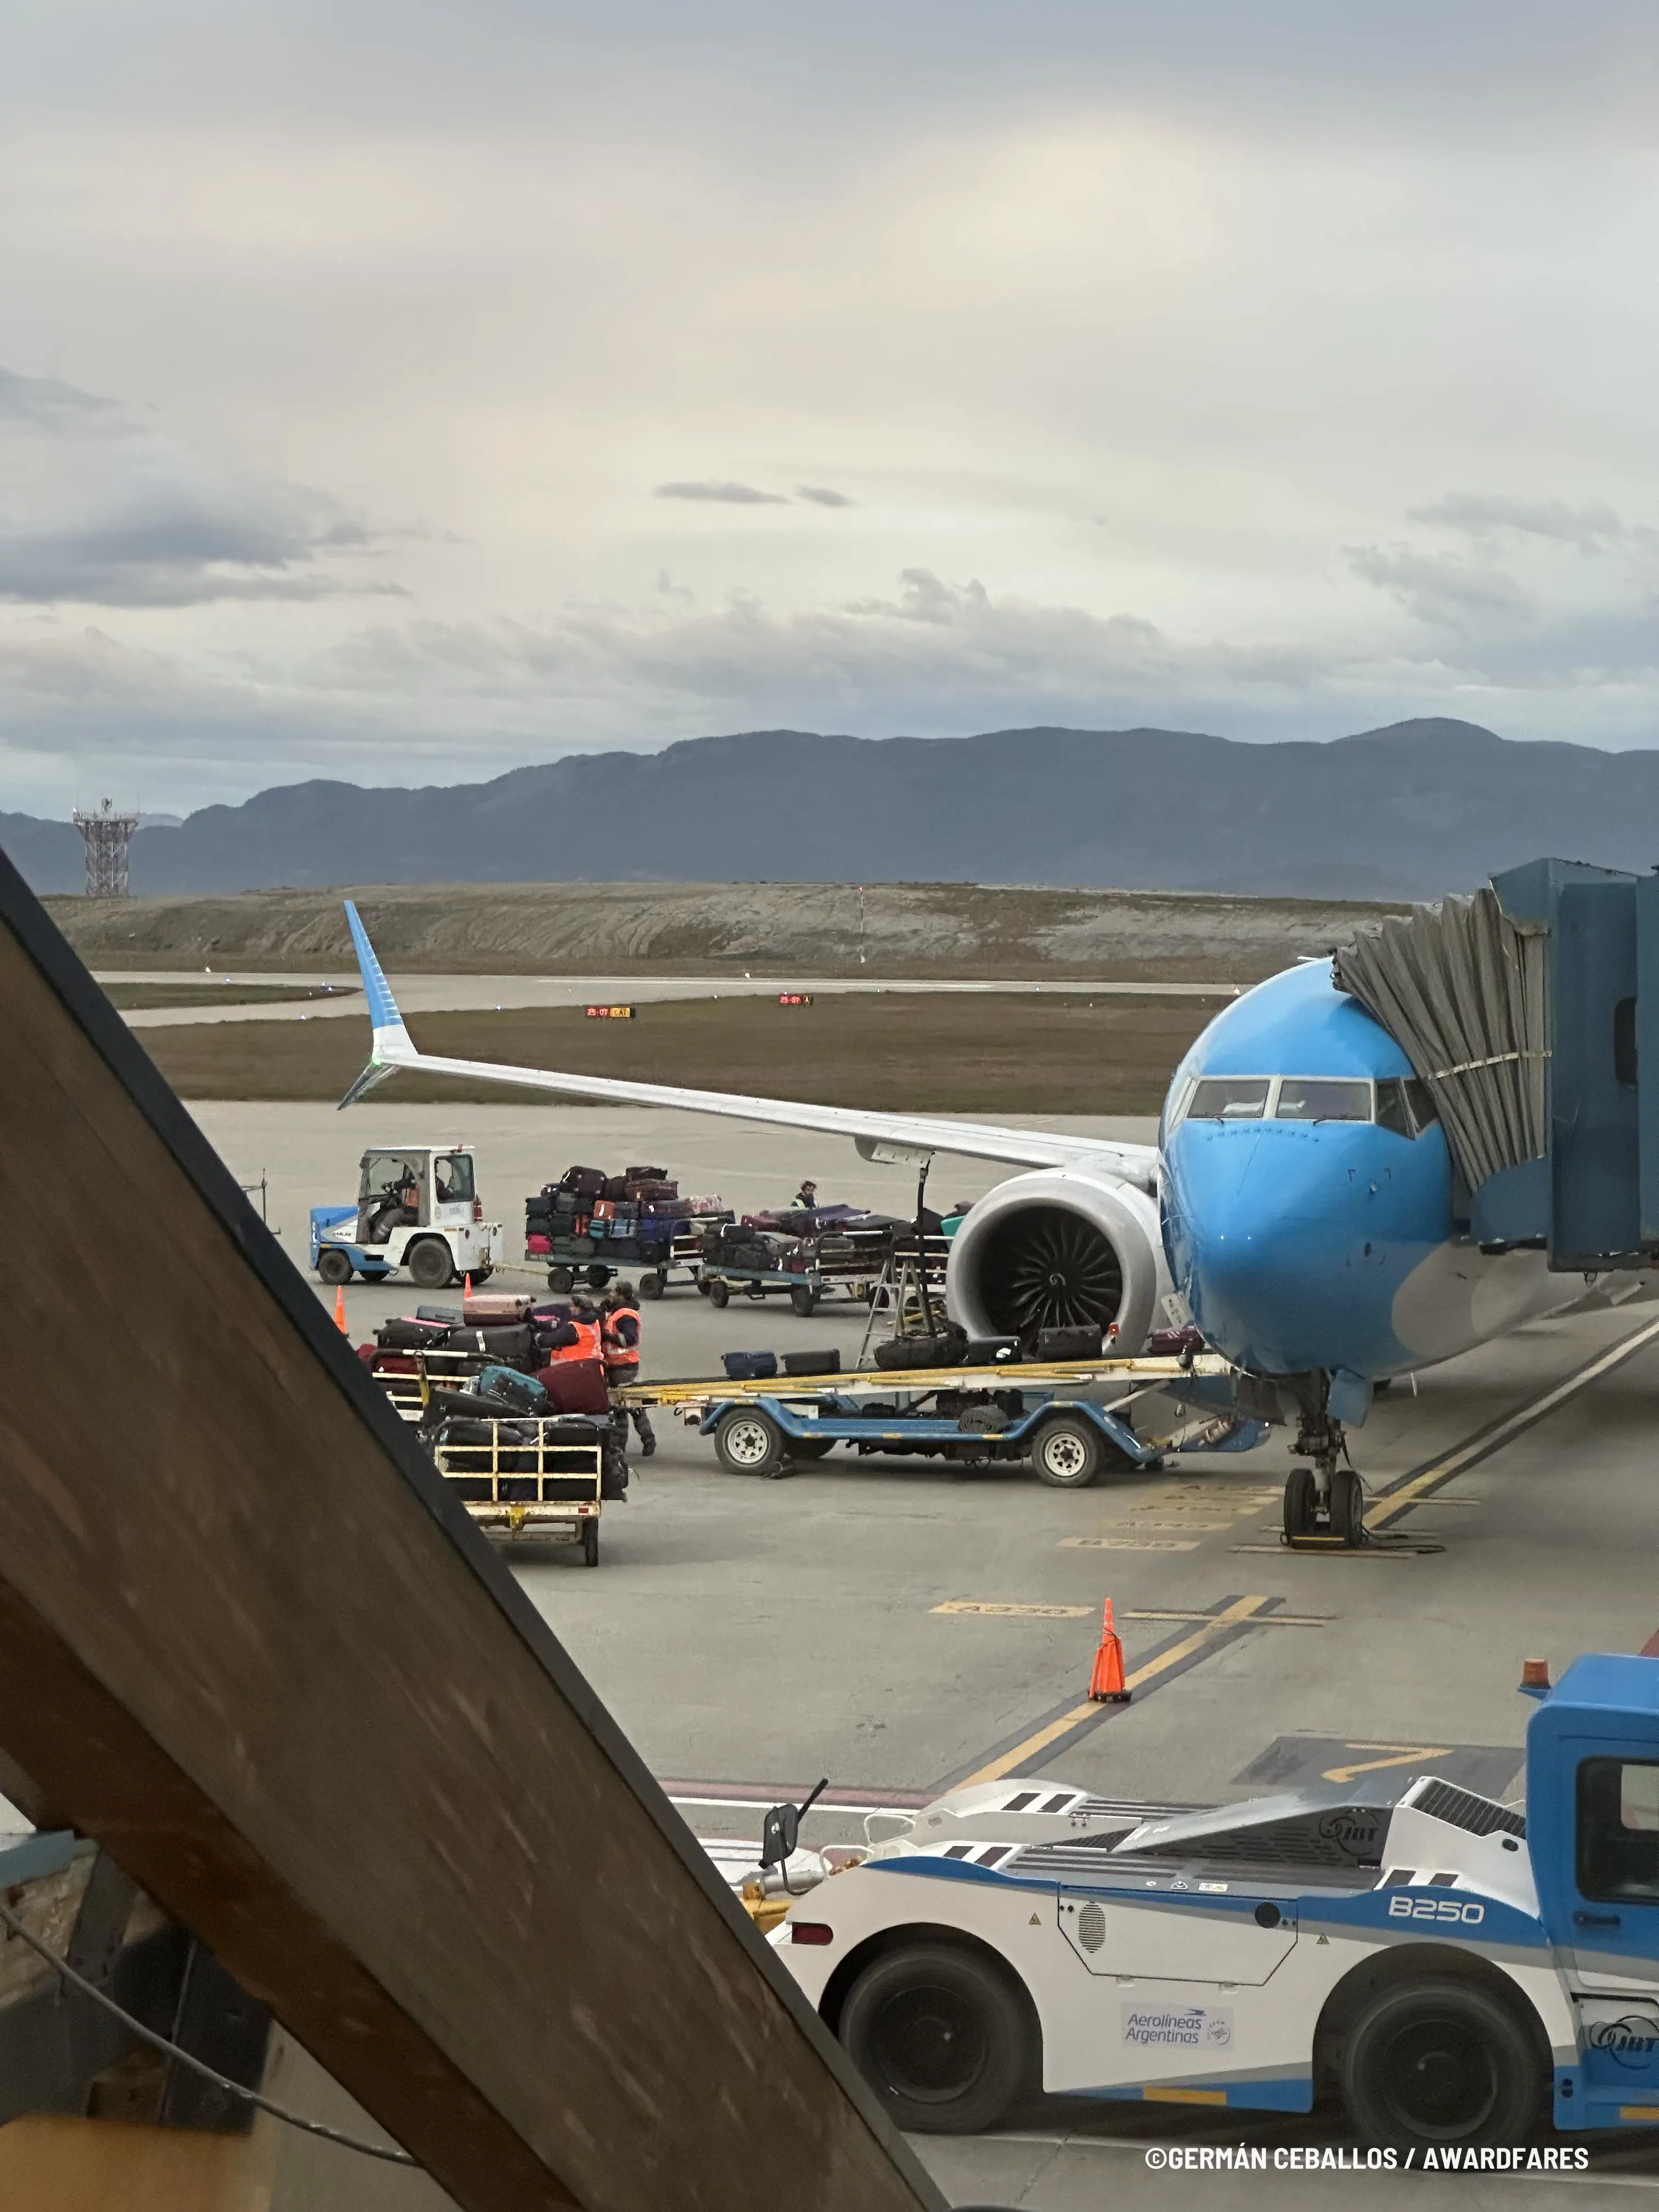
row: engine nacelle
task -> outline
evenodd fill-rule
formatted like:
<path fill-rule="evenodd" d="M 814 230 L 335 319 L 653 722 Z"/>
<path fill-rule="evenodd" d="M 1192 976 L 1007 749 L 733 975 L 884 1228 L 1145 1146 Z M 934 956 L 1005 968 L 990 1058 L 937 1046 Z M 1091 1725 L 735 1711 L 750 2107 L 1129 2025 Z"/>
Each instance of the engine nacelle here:
<path fill-rule="evenodd" d="M 974 1206 L 953 1239 L 946 1279 L 947 1312 L 973 1338 L 1028 1335 L 1038 1328 L 1079 1325 L 1117 1327 L 1114 1349 L 1128 1357 L 1139 1351 L 1152 1329 L 1167 1322 L 1163 1301 L 1171 1291 L 1155 1200 L 1133 1185 L 1067 1168 L 1022 1174 L 1000 1185 Z"/>

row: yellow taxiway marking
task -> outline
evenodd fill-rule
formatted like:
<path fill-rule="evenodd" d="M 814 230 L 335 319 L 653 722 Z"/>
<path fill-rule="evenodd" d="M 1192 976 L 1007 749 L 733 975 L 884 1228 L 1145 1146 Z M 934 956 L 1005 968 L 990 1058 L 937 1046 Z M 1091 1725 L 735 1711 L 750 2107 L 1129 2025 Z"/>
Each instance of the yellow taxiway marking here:
<path fill-rule="evenodd" d="M 1151 2086 L 1141 2087 L 1142 2100 L 1173 2104 L 1225 2106 L 1227 2100 L 1225 2090 L 1169 2087 Z"/>
<path fill-rule="evenodd" d="M 1095 1618 L 1101 1611 L 1100 1606 L 951 1599 L 929 1608 L 933 1614 L 1055 1619 Z M 1206 1611 L 1187 1609 L 1146 1609 L 1117 1608 L 1115 1615 L 1119 1620 L 1180 1623 L 1208 1624 L 1217 1617 Z M 1312 1616 L 1276 1613 L 1261 1616 L 1260 1626 L 1321 1627 L 1328 1624 L 1334 1616 Z"/>
<path fill-rule="evenodd" d="M 1321 1778 L 1329 1782 L 1346 1784 L 1354 1782 L 1361 1775 L 1409 1765 L 1417 1761 L 1445 1756 L 1452 1747 L 1414 1746 L 1352 1741 L 1346 1747 L 1351 1750 L 1383 1753 L 1389 1755 L 1354 1763 L 1327 1770 Z"/>
<path fill-rule="evenodd" d="M 1127 1675 L 1124 1687 L 1132 1692 L 1200 1650 L 1224 1630 L 1252 1619 L 1273 1601 L 1263 1594 L 1242 1596 L 1218 1613 L 1206 1615 L 1193 1632 Z M 1103 1707 L 1091 1700 L 1084 1700 L 967 1778 L 962 1786 L 1000 1780 L 1084 1721 L 1099 1716 Z"/>
<path fill-rule="evenodd" d="M 1659 1319 L 1630 1334 L 1544 1394 L 1516 1409 L 1513 1413 L 1445 1454 L 1366 1508 L 1366 1523 L 1370 1528 L 1380 1528 L 1413 1507 L 1424 1492 L 1455 1475 L 1462 1467 L 1484 1458 L 1659 1336 Z"/>

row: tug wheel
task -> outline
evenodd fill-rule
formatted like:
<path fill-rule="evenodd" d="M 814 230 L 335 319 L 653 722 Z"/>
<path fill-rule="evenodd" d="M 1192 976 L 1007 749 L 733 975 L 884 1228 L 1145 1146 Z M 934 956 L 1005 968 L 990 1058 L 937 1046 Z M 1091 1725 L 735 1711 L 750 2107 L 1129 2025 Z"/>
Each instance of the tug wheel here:
<path fill-rule="evenodd" d="M 346 1253 L 337 1248 L 326 1248 L 320 1253 L 317 1264 L 317 1273 L 324 1282 L 331 1285 L 340 1285 L 350 1282 L 354 1272 L 353 1264 Z"/>
<path fill-rule="evenodd" d="M 1449 1978 L 1407 1982 L 1383 1991 L 1358 2020 L 1347 2037 L 1342 2067 L 1343 2100 L 1358 2130 L 1369 2143 L 1400 2148 L 1522 2144 L 1536 2131 L 1543 2115 L 1548 2060 L 1514 2011 L 1479 1984 Z"/>
<path fill-rule="evenodd" d="M 839 2038 L 901 2130 L 949 2135 L 977 2132 L 994 2124 L 1025 2083 L 1031 2035 L 1015 1992 L 994 1968 L 969 1952 L 940 1943 L 914 1943 L 884 1953 L 863 1971 L 848 1995 L 840 2016 Z"/>

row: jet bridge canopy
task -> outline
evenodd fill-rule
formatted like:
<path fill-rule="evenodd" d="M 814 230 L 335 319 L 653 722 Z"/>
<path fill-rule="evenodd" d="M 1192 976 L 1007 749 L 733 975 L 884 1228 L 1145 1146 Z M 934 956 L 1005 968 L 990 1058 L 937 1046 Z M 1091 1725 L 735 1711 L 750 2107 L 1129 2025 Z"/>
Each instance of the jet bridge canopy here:
<path fill-rule="evenodd" d="M 1335 954 L 1334 979 L 1395 1036 L 1435 1098 L 1462 1186 L 1457 1211 L 1483 1247 L 1541 1246 L 1558 1271 L 1647 1267 L 1659 1261 L 1659 875 L 1640 878 L 1579 863 L 1543 859 L 1493 877 L 1489 888 L 1364 927 Z"/>

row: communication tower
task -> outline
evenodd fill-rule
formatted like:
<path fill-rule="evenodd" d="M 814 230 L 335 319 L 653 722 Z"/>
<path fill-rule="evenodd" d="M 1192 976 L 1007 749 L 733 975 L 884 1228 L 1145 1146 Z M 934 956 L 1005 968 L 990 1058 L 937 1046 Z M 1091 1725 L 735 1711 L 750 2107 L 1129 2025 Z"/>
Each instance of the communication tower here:
<path fill-rule="evenodd" d="M 116 813 L 112 801 L 106 797 L 94 812 L 73 811 L 73 821 L 82 838 L 85 850 L 85 894 L 89 897 L 125 897 L 130 895 L 130 854 L 132 839 L 141 819 L 137 813 Z"/>

